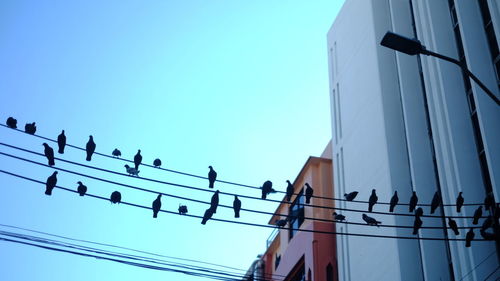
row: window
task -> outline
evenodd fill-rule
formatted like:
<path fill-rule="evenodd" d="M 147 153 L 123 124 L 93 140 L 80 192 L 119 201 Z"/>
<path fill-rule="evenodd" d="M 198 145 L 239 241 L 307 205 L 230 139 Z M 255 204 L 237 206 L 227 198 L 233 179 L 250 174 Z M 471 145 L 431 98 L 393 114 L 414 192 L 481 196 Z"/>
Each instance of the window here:
<path fill-rule="evenodd" d="M 290 224 L 289 233 L 289 239 L 292 239 L 295 234 L 304 221 L 304 206 L 305 202 L 303 194 L 303 190 L 301 190 L 299 194 L 296 197 L 294 201 L 290 206 L 289 212 L 290 216 L 290 221 L 289 226 Z"/>

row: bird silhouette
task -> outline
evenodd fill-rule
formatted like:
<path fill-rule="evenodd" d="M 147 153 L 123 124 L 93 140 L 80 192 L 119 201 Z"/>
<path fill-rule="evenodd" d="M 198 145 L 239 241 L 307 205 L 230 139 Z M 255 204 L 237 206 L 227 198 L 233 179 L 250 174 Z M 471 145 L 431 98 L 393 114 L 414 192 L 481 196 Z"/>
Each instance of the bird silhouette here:
<path fill-rule="evenodd" d="M 137 171 L 139 166 L 142 162 L 142 157 L 140 153 L 142 151 L 139 149 L 137 153 L 134 157 L 135 170 L 136 169 Z"/>
<path fill-rule="evenodd" d="M 413 235 L 417 235 L 418 233 L 418 231 L 421 227 L 423 223 L 423 222 L 420 217 L 421 216 L 415 216 L 415 218 L 413 228 Z"/>
<path fill-rule="evenodd" d="M 161 198 L 162 194 L 158 194 L 157 198 L 152 202 L 153 216 L 153 218 L 157 218 L 158 212 L 160 211 L 162 203 L 161 202 Z"/>
<path fill-rule="evenodd" d="M 468 247 L 471 247 L 471 242 L 474 238 L 475 234 L 474 233 L 473 228 L 469 228 L 471 229 L 467 232 L 466 237 L 466 245 L 464 246 Z"/>
<path fill-rule="evenodd" d="M 313 195 L 313 188 L 307 183 L 305 183 L 306 187 L 305 193 L 306 199 L 306 204 L 310 204 L 310 200 Z"/>
<path fill-rule="evenodd" d="M 217 213 L 216 212 L 218 206 L 219 200 L 219 190 L 216 190 L 216 191 L 213 195 L 211 199 L 211 204 L 210 202 L 211 207 L 210 208 L 212 209 L 213 213 Z"/>
<path fill-rule="evenodd" d="M 86 145 L 86 152 L 87 154 L 86 161 L 91 161 L 92 154 L 94 153 L 96 146 L 95 142 L 94 142 L 92 134 L 91 136 L 90 134 L 89 139 Z"/>
<path fill-rule="evenodd" d="M 367 214 L 362 214 L 362 219 L 369 225 L 373 225 L 379 227 L 379 225 L 377 225 L 382 223 L 371 217 L 366 215 Z"/>
<path fill-rule="evenodd" d="M 415 212 L 415 216 L 420 217 L 422 216 L 424 212 L 422 208 L 420 207 L 416 209 Z"/>
<path fill-rule="evenodd" d="M 464 198 L 462 196 L 462 192 L 459 192 L 459 194 L 456 200 L 456 211 L 459 213 L 460 212 L 462 207 L 464 203 Z"/>
<path fill-rule="evenodd" d="M 279 227 L 280 228 L 282 228 L 286 226 L 287 222 L 287 220 L 282 219 L 278 219 L 275 221 L 275 225 Z"/>
<path fill-rule="evenodd" d="M 431 210 L 430 212 L 432 215 L 439 206 L 441 202 L 441 198 L 438 192 L 439 191 L 436 191 L 433 197 L 431 204 Z"/>
<path fill-rule="evenodd" d="M 490 210 L 490 208 L 494 208 L 495 206 L 495 202 L 494 197 L 492 192 L 489 192 L 485 198 L 484 200 L 485 210 Z"/>
<path fill-rule="evenodd" d="M 448 226 L 454 231 L 455 235 L 459 235 L 459 232 L 458 227 L 456 221 L 451 218 L 448 218 Z"/>
<path fill-rule="evenodd" d="M 183 205 L 179 204 L 179 206 L 178 210 L 179 214 L 183 215 L 187 213 L 188 213 L 188 209 L 186 205 Z"/>
<path fill-rule="evenodd" d="M 80 181 L 76 182 L 78 183 L 77 192 L 78 192 L 80 196 L 84 196 L 87 191 L 87 187 Z"/>
<path fill-rule="evenodd" d="M 57 183 L 57 176 L 58 172 L 56 171 L 54 171 L 52 175 L 47 178 L 46 185 L 46 189 L 45 194 L 50 196 L 52 194 L 52 190 L 53 190 Z"/>
<path fill-rule="evenodd" d="M 473 218 L 473 222 L 471 222 L 475 225 L 477 225 L 479 220 L 482 216 L 482 206 L 480 206 L 475 210 Z"/>
<path fill-rule="evenodd" d="M 117 191 L 115 191 L 111 193 L 110 199 L 111 203 L 116 204 L 116 203 L 120 203 L 121 201 L 121 193 Z"/>
<path fill-rule="evenodd" d="M 418 198 L 415 191 L 414 190 L 410 199 L 409 208 L 409 212 L 413 212 L 418 202 Z"/>
<path fill-rule="evenodd" d="M 240 214 L 241 204 L 241 199 L 240 201 L 236 195 L 235 196 L 233 203 L 234 214 L 235 218 L 239 218 L 240 217 L 239 212 Z"/>
<path fill-rule="evenodd" d="M 36 123 L 34 122 L 32 123 L 26 123 L 25 126 L 25 131 L 26 133 L 34 135 L 36 131 Z"/>
<path fill-rule="evenodd" d="M 395 207 L 398 203 L 399 199 L 397 193 L 397 191 L 395 191 L 393 196 L 392 197 L 390 201 L 390 206 L 389 211 L 392 212 L 393 212 Z"/>
<path fill-rule="evenodd" d="M 6 122 L 7 126 L 10 128 L 16 129 L 17 127 L 17 121 L 16 119 L 12 117 L 8 117 L 7 121 Z"/>
<path fill-rule="evenodd" d="M 212 217 L 214 212 L 213 211 L 211 207 L 207 209 L 204 214 L 201 224 L 205 225 L 208 220 Z"/>
<path fill-rule="evenodd" d="M 288 179 L 287 181 L 286 181 L 288 185 L 287 184 L 286 193 L 286 199 L 289 203 L 290 202 L 293 195 L 294 189 L 294 187 Z"/>
<path fill-rule="evenodd" d="M 112 151 L 112 156 L 113 156 L 117 158 L 121 156 L 121 151 L 116 148 Z"/>
<path fill-rule="evenodd" d="M 345 220 L 345 216 L 340 214 L 338 214 L 335 212 L 333 212 L 333 216 L 335 221 L 337 221 L 341 222 Z"/>
<path fill-rule="evenodd" d="M 214 170 L 212 166 L 209 166 L 208 178 L 209 182 L 209 188 L 214 188 L 214 184 L 216 180 L 217 176 L 217 174 L 215 170 Z"/>
<path fill-rule="evenodd" d="M 272 187 L 272 182 L 268 180 L 267 182 L 266 180 L 261 188 L 262 190 L 262 194 L 261 198 L 263 199 L 266 199 L 268 194 L 276 192 Z"/>
<path fill-rule="evenodd" d="M 138 175 L 140 171 L 136 170 L 136 169 L 129 166 L 130 165 L 125 164 L 124 167 L 126 168 L 126 172 L 130 175 L 133 175 L 138 176 Z"/>
<path fill-rule="evenodd" d="M 43 143 L 44 149 L 44 154 L 48 160 L 48 165 L 51 166 L 55 165 L 54 156 L 54 151 L 47 143 Z"/>
<path fill-rule="evenodd" d="M 158 158 L 156 158 L 153 163 L 154 167 L 159 168 L 162 164 L 161 160 Z"/>
<path fill-rule="evenodd" d="M 483 239 L 490 241 L 495 240 L 500 240 L 498 236 L 493 233 L 489 232 L 486 231 L 481 229 L 480 231 L 480 235 L 484 238 Z"/>
<path fill-rule="evenodd" d="M 372 189 L 372 192 L 369 198 L 369 202 L 368 205 L 369 203 L 368 210 L 370 212 L 372 212 L 373 206 L 377 203 L 378 199 L 378 197 L 377 197 L 375 189 Z"/>
<path fill-rule="evenodd" d="M 487 217 L 483 222 L 482 227 L 481 225 L 481 230 L 486 230 L 492 226 L 493 222 L 493 218 L 491 215 Z"/>
<path fill-rule="evenodd" d="M 59 133 L 57 140 L 58 146 L 58 153 L 62 154 L 64 153 L 64 149 L 66 144 L 66 139 L 65 132 L 63 129 L 60 135 Z"/>
<path fill-rule="evenodd" d="M 359 194 L 357 193 L 359 192 L 355 191 L 348 194 L 346 193 L 345 192 L 344 196 L 347 201 L 353 201 L 356 197 Z"/>

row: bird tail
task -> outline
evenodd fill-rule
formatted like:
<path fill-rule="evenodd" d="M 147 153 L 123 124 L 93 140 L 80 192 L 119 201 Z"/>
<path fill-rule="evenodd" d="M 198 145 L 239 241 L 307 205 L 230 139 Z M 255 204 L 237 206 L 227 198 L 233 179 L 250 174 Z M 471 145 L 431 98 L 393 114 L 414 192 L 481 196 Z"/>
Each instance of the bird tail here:
<path fill-rule="evenodd" d="M 389 212 L 390 210 L 390 212 L 394 212 L 394 206 L 391 205 L 390 208 Z"/>
<path fill-rule="evenodd" d="M 413 235 L 417 235 L 418 231 L 418 228 L 414 228 L 413 233 Z"/>
<path fill-rule="evenodd" d="M 153 214 L 153 218 L 157 218 L 157 212 L 154 212 Z"/>
<path fill-rule="evenodd" d="M 457 205 L 456 210 L 458 214 L 460 211 L 460 206 Z"/>
<path fill-rule="evenodd" d="M 52 189 L 47 188 L 45 192 L 45 194 L 50 196 L 52 191 Z"/>
<path fill-rule="evenodd" d="M 458 229 L 455 229 L 454 231 L 455 235 L 459 235 L 459 233 Z"/>
<path fill-rule="evenodd" d="M 201 224 L 205 225 L 207 221 L 207 219 L 203 218 Z"/>
<path fill-rule="evenodd" d="M 54 159 L 49 159 L 49 164 L 48 162 L 49 166 L 54 166 L 55 164 L 55 163 Z"/>
<path fill-rule="evenodd" d="M 471 247 L 471 241 L 466 241 L 466 243 L 465 247 Z"/>
<path fill-rule="evenodd" d="M 306 198 L 306 204 L 310 204 L 310 198 Z"/>
<path fill-rule="evenodd" d="M 235 212 L 235 218 L 239 218 L 240 217 L 239 212 Z"/>
<path fill-rule="evenodd" d="M 209 188 L 214 188 L 214 182 L 209 182 Z"/>
<path fill-rule="evenodd" d="M 434 214 L 435 209 L 431 207 L 431 209 L 430 214 Z"/>
<path fill-rule="evenodd" d="M 480 218 L 475 217 L 473 220 L 473 224 L 476 225 L 478 224 L 478 219 Z"/>
<path fill-rule="evenodd" d="M 369 205 L 368 207 L 368 211 L 371 212 L 372 212 L 373 205 Z"/>
<path fill-rule="evenodd" d="M 92 154 L 87 154 L 86 161 L 91 161 L 91 158 Z"/>
<path fill-rule="evenodd" d="M 79 194 L 80 196 L 84 196 L 84 192 L 80 192 Z"/>
<path fill-rule="evenodd" d="M 135 164 L 135 169 L 138 170 L 139 164 Z"/>
<path fill-rule="evenodd" d="M 64 147 L 60 147 L 58 151 L 59 154 L 64 154 Z"/>
<path fill-rule="evenodd" d="M 409 212 L 411 213 L 415 210 L 414 209 L 410 204 L 409 208 Z"/>

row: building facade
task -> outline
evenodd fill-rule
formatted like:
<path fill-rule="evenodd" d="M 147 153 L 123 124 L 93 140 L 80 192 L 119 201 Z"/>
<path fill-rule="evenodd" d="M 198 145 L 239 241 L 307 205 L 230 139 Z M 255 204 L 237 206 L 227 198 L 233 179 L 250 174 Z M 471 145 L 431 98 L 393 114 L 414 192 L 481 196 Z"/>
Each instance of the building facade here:
<path fill-rule="evenodd" d="M 425 56 L 409 56 L 380 46 L 380 42 L 385 33 L 389 31 L 420 40 L 429 50 L 459 59 L 490 89 L 499 97 L 500 85 L 500 2 L 495 0 L 347 0 L 328 33 L 328 44 L 332 125 L 332 140 L 335 181 L 335 195 L 359 191 L 357 199 L 367 201 L 372 189 L 376 190 L 380 202 L 388 202 L 396 190 L 401 203 L 408 203 L 413 191 L 418 195 L 419 203 L 429 204 L 437 191 L 445 204 L 455 204 L 458 193 L 462 192 L 466 203 L 482 203 L 487 193 L 492 191 L 497 203 L 500 194 L 500 107 L 456 66 L 445 61 Z M 411 228 L 375 227 L 356 225 L 336 225 L 337 232 L 406 237 L 443 238 L 435 241 L 426 240 L 362 237 L 338 235 L 337 243 L 339 280 L 499 280 L 497 244 L 493 242 L 474 241 L 469 249 L 463 241 L 451 241 L 446 239 L 463 238 L 472 225 L 472 219 L 456 218 L 461 234 L 457 235 L 445 227 L 447 221 L 438 217 L 423 217 L 423 226 L 436 228 L 422 229 L 414 236 Z M 376 219 L 387 225 L 412 226 L 414 218 L 410 216 L 373 214 Z M 476 206 L 464 206 L 459 214 L 453 206 L 441 206 L 434 215 L 449 216 L 473 216 Z M 366 203 L 340 202 L 339 207 L 357 209 L 367 208 Z M 348 220 L 363 222 L 358 212 L 344 212 Z M 409 214 L 408 206 L 396 206 L 395 213 Z M 374 211 L 388 212 L 388 205 L 375 204 Z M 474 239 L 482 239 L 477 228 Z M 423 206 L 424 213 L 429 215 L 429 206 Z"/>

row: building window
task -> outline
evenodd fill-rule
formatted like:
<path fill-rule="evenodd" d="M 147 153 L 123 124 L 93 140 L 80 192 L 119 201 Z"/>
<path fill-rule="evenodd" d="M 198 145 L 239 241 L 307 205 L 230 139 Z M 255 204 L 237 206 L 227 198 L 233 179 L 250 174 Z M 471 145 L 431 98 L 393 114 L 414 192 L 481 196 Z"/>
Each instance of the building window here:
<path fill-rule="evenodd" d="M 294 267 L 289 275 L 285 279 L 285 280 L 290 281 L 304 281 L 306 280 L 305 271 L 304 258 L 302 257 L 299 261 Z"/>
<path fill-rule="evenodd" d="M 331 281 L 335 280 L 333 278 L 333 267 L 330 262 L 326 268 L 326 281 Z"/>
<path fill-rule="evenodd" d="M 290 206 L 289 212 L 290 216 L 289 221 L 290 219 L 289 238 L 290 239 L 292 239 L 304 221 L 304 206 L 305 202 L 303 194 L 303 190 L 301 190 L 299 194 L 296 197 L 294 201 Z"/>

